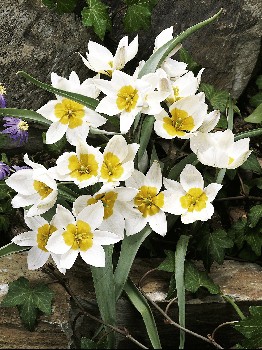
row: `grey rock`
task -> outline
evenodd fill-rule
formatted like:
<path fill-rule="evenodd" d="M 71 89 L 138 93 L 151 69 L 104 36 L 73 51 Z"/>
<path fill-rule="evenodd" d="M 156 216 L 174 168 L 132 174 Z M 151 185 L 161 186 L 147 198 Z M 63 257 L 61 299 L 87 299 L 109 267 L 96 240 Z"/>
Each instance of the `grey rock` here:
<path fill-rule="evenodd" d="M 147 59 L 149 54 L 151 54 L 154 46 L 154 38 L 164 29 L 174 25 L 174 37 L 189 27 L 206 19 L 212 16 L 223 7 L 223 11 L 219 18 L 212 23 L 194 33 L 184 41 L 183 45 L 198 64 L 205 68 L 205 70 L 202 76 L 202 81 L 213 84 L 218 89 L 224 89 L 229 91 L 233 97 L 238 98 L 244 90 L 250 80 L 252 73 L 261 60 L 262 12 L 261 0 L 172 0 L 159 0 L 153 11 L 152 22 L 152 26 L 150 30 L 139 33 L 140 54 L 139 59 Z M 117 42 L 120 39 L 123 29 L 120 21 L 114 22 L 114 37 Z M 178 59 L 177 54 L 174 58 Z"/>

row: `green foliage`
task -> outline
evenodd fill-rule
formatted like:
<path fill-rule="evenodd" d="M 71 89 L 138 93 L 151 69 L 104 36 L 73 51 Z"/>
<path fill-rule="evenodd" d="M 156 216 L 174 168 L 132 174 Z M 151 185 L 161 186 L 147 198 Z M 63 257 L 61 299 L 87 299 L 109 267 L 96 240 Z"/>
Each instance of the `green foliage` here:
<path fill-rule="evenodd" d="M 233 241 L 223 229 L 221 229 L 211 232 L 206 226 L 201 233 L 197 247 L 200 252 L 203 259 L 204 265 L 208 271 L 214 261 L 220 264 L 224 262 L 225 250 L 233 247 Z"/>
<path fill-rule="evenodd" d="M 157 0 L 125 0 L 125 3 L 128 5 L 126 13 L 123 20 L 125 29 L 128 32 L 136 32 L 142 29 L 146 29 L 150 28 L 152 11 L 157 2 Z"/>
<path fill-rule="evenodd" d="M 53 9 L 57 11 L 59 13 L 68 13 L 72 12 L 75 8 L 77 3 L 77 0 L 42 0 L 43 4 L 51 9 Z"/>
<path fill-rule="evenodd" d="M 262 306 L 251 306 L 249 309 L 250 315 L 243 320 L 239 321 L 238 323 L 234 325 L 234 328 L 244 336 L 245 338 L 242 342 L 237 348 L 242 349 L 256 349 L 261 348 L 262 344 Z"/>
<path fill-rule="evenodd" d="M 51 306 L 53 295 L 53 291 L 49 289 L 49 287 L 41 283 L 38 284 L 33 287 L 29 286 L 29 282 L 25 277 L 21 277 L 13 282 L 9 283 L 9 289 L 2 302 L 0 306 L 8 307 L 12 307 L 17 306 L 20 314 L 21 320 L 28 330 L 32 331 L 36 325 L 36 321 L 39 310 L 40 311 L 46 314 L 51 314 Z"/>
<path fill-rule="evenodd" d="M 251 97 L 249 103 L 250 101 L 251 106 L 255 107 L 255 108 L 262 104 L 262 75 L 259 75 L 256 80 L 256 84 L 258 88 L 259 91 L 256 94 Z"/>
<path fill-rule="evenodd" d="M 92 26 L 95 32 L 101 40 L 103 40 L 105 35 L 106 31 L 111 29 L 111 20 L 108 13 L 108 6 L 107 6 L 99 0 L 87 0 L 88 7 L 86 7 L 82 10 L 81 15 L 82 13 L 82 21 L 85 26 L 88 27 Z"/>
<path fill-rule="evenodd" d="M 208 100 L 213 108 L 216 109 L 220 110 L 221 112 L 225 112 L 227 105 L 229 97 L 229 93 L 226 91 L 220 90 L 216 90 L 214 86 L 210 84 L 205 83 L 201 83 L 199 89 L 199 90 L 204 92 Z"/>
<path fill-rule="evenodd" d="M 255 123 L 262 123 L 262 102 L 258 105 L 258 106 L 249 116 L 244 119 L 246 122 Z M 262 97 L 261 100 L 262 101 Z"/>
<path fill-rule="evenodd" d="M 181 49 L 180 47 L 178 54 L 179 52 L 179 60 L 186 63 L 187 65 L 187 69 L 192 71 L 194 72 L 200 68 L 199 64 L 195 61 L 186 49 L 182 47 Z"/>
<path fill-rule="evenodd" d="M 248 158 L 241 166 L 242 169 L 248 170 L 257 174 L 261 174 L 262 173 L 262 169 L 260 164 L 259 163 L 255 154 L 253 153 L 251 153 Z"/>

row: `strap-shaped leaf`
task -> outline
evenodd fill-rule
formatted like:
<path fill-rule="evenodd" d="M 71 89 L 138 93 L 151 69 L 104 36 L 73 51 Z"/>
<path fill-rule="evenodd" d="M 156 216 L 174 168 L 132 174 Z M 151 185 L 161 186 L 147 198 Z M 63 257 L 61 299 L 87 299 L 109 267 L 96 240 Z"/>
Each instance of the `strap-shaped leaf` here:
<path fill-rule="evenodd" d="M 17 245 L 14 243 L 10 243 L 0 248 L 0 257 L 1 257 L 12 254 L 18 252 L 25 251 L 23 250 L 27 250 L 31 247 L 24 246 L 21 246 Z"/>
<path fill-rule="evenodd" d="M 51 124 L 51 121 L 50 121 L 45 118 L 40 114 L 34 111 L 25 109 L 9 108 L 0 108 L 0 116 L 9 116 L 21 118 L 27 121 L 33 121 L 39 123 L 43 125 L 48 126 Z"/>
<path fill-rule="evenodd" d="M 155 119 L 153 116 L 145 116 L 145 118 L 143 121 L 143 122 L 140 134 L 140 146 L 138 152 L 138 162 L 140 161 L 148 145 L 151 135 L 152 132 Z"/>
<path fill-rule="evenodd" d="M 150 57 L 146 62 L 139 74 L 139 78 L 147 74 L 155 72 L 155 71 L 162 63 L 167 57 L 175 47 L 196 31 L 200 29 L 214 21 L 221 13 L 222 9 L 220 11 L 213 16 L 187 29 L 181 33 L 175 38 L 169 41 L 161 47 L 153 54 Z"/>
<path fill-rule="evenodd" d="M 148 304 L 146 299 L 136 287 L 130 279 L 129 278 L 127 282 L 125 285 L 124 291 L 125 291 L 128 297 L 132 303 L 142 316 L 147 332 L 153 348 L 156 349 L 162 349 L 156 325 L 153 314 L 149 305 Z"/>
<path fill-rule="evenodd" d="M 93 110 L 95 110 L 99 102 L 98 100 L 79 94 L 70 92 L 63 90 L 55 88 L 51 85 L 42 82 L 36 79 L 30 75 L 23 71 L 19 71 L 17 74 L 21 75 L 34 84 L 39 87 L 50 92 L 55 94 L 72 100 L 82 104 L 89 108 Z"/>

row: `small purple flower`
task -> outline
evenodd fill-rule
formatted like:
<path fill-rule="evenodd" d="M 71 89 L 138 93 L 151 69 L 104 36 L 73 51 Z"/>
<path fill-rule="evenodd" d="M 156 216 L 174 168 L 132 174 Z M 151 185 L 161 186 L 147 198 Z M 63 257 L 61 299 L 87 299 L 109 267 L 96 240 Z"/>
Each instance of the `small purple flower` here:
<path fill-rule="evenodd" d="M 5 122 L 3 126 L 7 128 L 5 130 L 0 133 L 5 134 L 9 134 L 10 138 L 14 140 L 19 142 L 20 145 L 27 142 L 28 140 L 28 130 L 29 126 L 28 126 L 27 122 L 26 122 L 19 118 L 9 117 L 5 117 L 2 119 L 6 121 Z"/>
<path fill-rule="evenodd" d="M 2 86 L 0 82 L 0 108 L 5 108 L 6 106 L 6 101 L 4 96 L 6 92 L 6 91 L 3 85 Z"/>
<path fill-rule="evenodd" d="M 6 177 L 10 175 L 10 167 L 6 164 L 5 163 L 0 161 L 0 180 L 2 180 Z"/>

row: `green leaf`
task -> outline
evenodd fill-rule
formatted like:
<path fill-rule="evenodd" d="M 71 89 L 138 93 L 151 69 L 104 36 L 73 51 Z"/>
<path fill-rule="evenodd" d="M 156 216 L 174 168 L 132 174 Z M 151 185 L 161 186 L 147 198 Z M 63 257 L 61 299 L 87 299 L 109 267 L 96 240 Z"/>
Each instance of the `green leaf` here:
<path fill-rule="evenodd" d="M 83 349 L 99 349 L 98 346 L 98 344 L 92 340 L 85 337 L 82 337 L 81 340 L 81 344 L 80 348 Z"/>
<path fill-rule="evenodd" d="M 177 243 L 175 254 L 175 276 L 177 295 L 178 302 L 179 318 L 179 325 L 185 328 L 185 285 L 184 270 L 185 258 L 188 244 L 190 236 L 181 235 Z M 179 349 L 184 349 L 185 337 L 185 332 L 180 329 L 180 342 Z"/>
<path fill-rule="evenodd" d="M 114 274 L 116 296 L 116 300 L 118 300 L 123 290 L 129 274 L 131 268 L 137 252 L 140 247 L 142 243 L 153 230 L 147 225 L 145 228 L 135 235 L 127 236 L 122 241 L 120 254 Z"/>
<path fill-rule="evenodd" d="M 256 107 L 258 107 L 262 102 L 262 91 L 260 92 L 259 92 L 250 98 L 249 103 L 250 101 L 251 106 Z"/>
<path fill-rule="evenodd" d="M 213 282 L 213 281 L 208 275 L 206 271 L 201 271 L 191 262 L 186 261 L 185 264 L 185 286 L 186 290 L 187 290 L 194 293 L 201 287 L 205 287 L 212 294 L 216 294 L 220 293 L 220 289 L 218 285 Z"/>
<path fill-rule="evenodd" d="M 248 231 L 244 238 L 244 239 L 248 244 L 256 255 L 259 257 L 261 256 L 262 240 L 262 233 L 257 231 L 251 230 L 253 231 Z"/>
<path fill-rule="evenodd" d="M 208 84 L 204 83 L 201 83 L 199 89 L 199 90 L 204 92 L 207 98 L 214 109 L 218 109 L 222 112 L 224 112 L 226 109 L 229 96 L 229 94 L 227 91 L 217 90 L 215 89 L 213 85 Z"/>
<path fill-rule="evenodd" d="M 82 23 L 87 27 L 93 26 L 94 31 L 102 41 L 104 38 L 106 31 L 111 29 L 111 20 L 108 13 L 108 6 L 107 6 L 99 0 L 87 0 L 88 7 L 84 8 L 81 13 L 82 17 Z"/>
<path fill-rule="evenodd" d="M 246 339 L 244 340 L 242 344 L 244 348 L 251 349 L 256 349 L 261 347 L 262 345 L 262 306 L 250 306 L 249 308 L 250 316 L 246 317 L 245 319 L 240 321 L 236 324 L 234 326 L 235 329 L 245 336 Z"/>
<path fill-rule="evenodd" d="M 125 285 L 124 289 L 128 297 L 132 303 L 142 316 L 147 332 L 153 348 L 156 349 L 162 349 L 156 325 L 153 314 L 150 307 L 149 306 L 146 299 L 136 287 L 130 279 L 129 279 Z"/>
<path fill-rule="evenodd" d="M 233 247 L 233 243 L 232 239 L 228 237 L 227 233 L 224 230 L 220 229 L 211 233 L 207 230 L 204 231 L 200 239 L 199 243 L 199 247 L 203 254 L 203 263 L 208 270 L 214 261 L 220 264 L 222 264 L 224 260 L 225 253 L 225 249 Z"/>
<path fill-rule="evenodd" d="M 68 13 L 73 12 L 77 2 L 77 0 L 42 0 L 42 3 L 46 6 L 52 9 L 54 9 L 59 13 Z"/>
<path fill-rule="evenodd" d="M 253 228 L 254 227 L 258 224 L 259 221 L 262 217 L 262 205 L 256 205 L 251 208 L 248 214 L 248 221 L 249 227 Z"/>
<path fill-rule="evenodd" d="M 12 254 L 16 252 L 20 252 L 26 250 L 27 250 L 31 247 L 21 246 L 19 246 L 14 243 L 10 243 L 0 248 L 0 257 L 1 257 Z"/>
<path fill-rule="evenodd" d="M 63 90 L 55 88 L 51 85 L 42 82 L 36 79 L 25 72 L 24 71 L 20 71 L 16 74 L 18 74 L 22 76 L 37 86 L 45 90 L 60 96 L 70 99 L 79 103 L 93 110 L 97 107 L 99 101 L 95 99 L 79 94 L 70 92 Z M 50 121 L 47 122 L 51 123 Z"/>
<path fill-rule="evenodd" d="M 179 34 L 176 38 L 172 39 L 161 47 L 154 53 L 150 56 L 150 57 L 145 63 L 139 74 L 139 78 L 147 74 L 155 72 L 155 71 L 162 63 L 172 51 L 175 47 L 196 31 L 211 23 L 221 14 L 222 10 L 222 8 L 220 11 L 213 16 L 191 27 Z"/>
<path fill-rule="evenodd" d="M 256 84 L 261 91 L 262 89 L 262 75 L 259 75 L 256 80 Z"/>
<path fill-rule="evenodd" d="M 9 283 L 9 289 L 2 302 L 0 306 L 9 307 L 18 306 L 19 311 L 20 315 L 22 321 L 29 330 L 33 330 L 35 325 L 38 309 L 43 312 L 50 314 L 51 312 L 51 304 L 53 296 L 53 292 L 47 286 L 43 284 L 39 284 L 34 287 L 30 287 L 29 282 L 26 278 L 20 276 L 16 281 Z"/>
<path fill-rule="evenodd" d="M 255 123 L 262 123 L 262 102 L 249 116 L 244 119 L 246 122 Z"/>
<path fill-rule="evenodd" d="M 248 158 L 241 166 L 242 169 L 249 170 L 258 174 L 260 174 L 262 173 L 262 169 L 260 164 L 259 163 L 255 154 L 253 153 L 251 153 Z"/>
<path fill-rule="evenodd" d="M 165 250 L 166 257 L 162 263 L 156 268 L 159 270 L 160 270 L 173 273 L 175 270 L 175 252 L 167 250 Z"/>
<path fill-rule="evenodd" d="M 194 154 L 192 153 L 190 154 L 184 158 L 179 162 L 172 167 L 169 172 L 168 177 L 169 178 L 173 180 L 177 180 L 179 178 L 180 174 L 186 165 L 187 164 L 191 164 L 196 165 L 197 161 L 197 156 Z"/>
<path fill-rule="evenodd" d="M 199 68 L 199 65 L 193 59 L 189 53 L 186 49 L 182 47 L 182 48 L 179 49 L 179 60 L 186 63 L 187 65 L 187 69 L 193 71 Z"/>
<path fill-rule="evenodd" d="M 34 111 L 29 110 L 25 109 L 9 108 L 0 108 L 0 116 L 7 116 L 18 117 L 30 122 L 31 121 L 33 121 L 41 124 L 45 126 L 49 126 L 51 123 L 51 121 L 50 121 L 45 118 L 40 114 Z"/>
<path fill-rule="evenodd" d="M 158 0 L 124 0 L 125 2 L 128 6 L 137 4 L 138 5 L 142 5 L 147 7 L 152 11 L 156 4 L 157 4 Z"/>
<path fill-rule="evenodd" d="M 147 6 L 138 4 L 134 4 L 134 5 L 129 6 L 124 17 L 123 21 L 125 30 L 129 33 L 138 31 L 141 29 L 146 29 L 150 27 L 151 23 L 151 12 L 149 8 Z"/>
<path fill-rule="evenodd" d="M 139 141 L 140 146 L 138 152 L 138 161 L 139 163 L 147 147 L 150 140 L 151 134 L 152 132 L 155 119 L 153 116 L 145 116 L 145 118 L 143 121 L 143 122 L 140 134 L 140 143 Z"/>
<path fill-rule="evenodd" d="M 248 137 L 257 137 L 261 135 L 262 133 L 262 128 L 259 128 L 245 132 L 240 133 L 235 135 L 234 140 L 235 141 Z"/>

